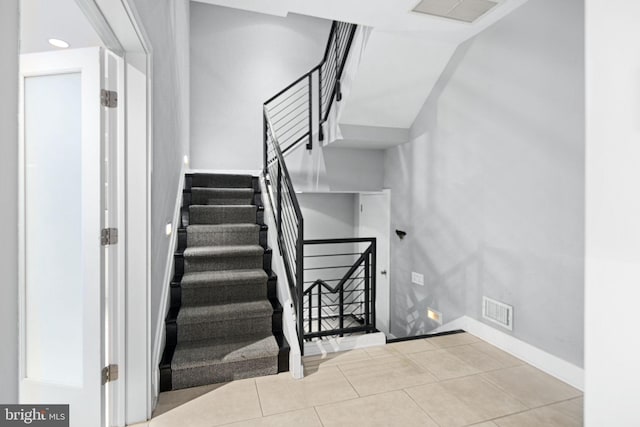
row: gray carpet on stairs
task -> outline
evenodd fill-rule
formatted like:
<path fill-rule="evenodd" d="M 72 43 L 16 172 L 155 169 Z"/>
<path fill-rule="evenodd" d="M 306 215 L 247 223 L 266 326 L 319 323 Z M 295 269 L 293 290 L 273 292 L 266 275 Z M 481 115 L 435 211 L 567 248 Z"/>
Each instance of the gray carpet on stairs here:
<path fill-rule="evenodd" d="M 267 275 L 263 269 L 249 269 L 245 270 L 235 270 L 211 271 L 188 273 L 184 275 L 181 283 L 182 289 L 182 306 L 191 306 L 208 305 L 257 300 L 264 298 L 267 293 Z"/>
<path fill-rule="evenodd" d="M 244 269 L 254 269 L 261 268 L 263 264 L 263 259 L 264 249 L 258 245 L 250 245 L 234 246 L 229 245 L 227 246 L 217 246 L 187 247 L 184 252 L 185 269 L 185 273 L 209 271 L 237 270 Z"/>
<path fill-rule="evenodd" d="M 192 190 L 192 205 L 250 205 L 253 199 L 254 191 L 252 188 L 204 188 L 194 187 Z"/>
<path fill-rule="evenodd" d="M 256 224 L 218 224 L 216 225 L 191 225 L 187 227 L 187 244 L 189 247 L 202 246 L 259 245 L 259 234 L 260 226 Z"/>
<path fill-rule="evenodd" d="M 189 208 L 190 214 L 190 224 L 223 224 L 246 223 L 251 223 L 255 222 L 257 209 L 256 205 L 193 205 Z"/>
<path fill-rule="evenodd" d="M 264 248 L 259 245 L 260 226 L 256 222 L 257 209 L 254 203 L 253 177 L 240 175 L 194 175 L 192 179 L 191 202 L 187 232 L 187 247 L 184 252 L 184 273 L 181 283 L 181 306 L 177 319 L 178 341 L 171 364 L 173 389 L 177 389 L 277 373 L 279 348 L 272 332 L 273 308 L 267 297 L 267 274 L 263 268 Z"/>

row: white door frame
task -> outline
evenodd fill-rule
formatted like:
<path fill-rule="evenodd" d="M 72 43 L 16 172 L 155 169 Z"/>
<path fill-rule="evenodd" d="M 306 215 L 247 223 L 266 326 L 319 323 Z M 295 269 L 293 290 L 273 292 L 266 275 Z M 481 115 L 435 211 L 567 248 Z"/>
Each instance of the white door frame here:
<path fill-rule="evenodd" d="M 391 262 L 390 257 L 390 244 L 391 234 L 390 217 L 391 189 L 384 189 L 379 192 L 362 192 L 358 194 L 356 206 L 357 230 L 358 237 L 377 237 L 376 248 L 377 255 L 376 266 L 377 270 L 376 275 L 376 328 L 382 332 L 389 338 L 395 338 L 389 331 L 390 325 L 391 310 L 390 291 L 391 284 L 390 279 Z M 384 197 L 386 205 L 385 215 L 389 220 L 386 225 L 387 230 L 379 230 L 378 235 L 374 236 L 368 235 L 362 228 L 361 220 L 363 213 L 361 209 L 362 198 L 367 196 Z M 379 237 L 383 232 L 386 237 L 386 247 Z M 386 265 L 382 261 L 386 258 Z"/>
<path fill-rule="evenodd" d="M 119 116 L 124 123 L 125 145 L 119 161 L 119 174 L 122 178 L 120 218 L 125 233 L 120 233 L 119 242 L 124 258 L 124 267 L 119 285 L 119 293 L 123 300 L 124 308 L 116 322 L 124 325 L 124 333 L 118 336 L 117 348 L 124 350 L 124 358 L 119 367 L 119 383 L 116 388 L 113 406 L 110 410 L 113 426 L 122 426 L 143 421 L 151 417 L 152 409 L 152 378 L 150 318 L 150 221 L 152 130 L 152 116 L 151 112 L 152 98 L 152 51 L 151 44 L 132 0 L 75 0 L 99 35 L 106 48 L 124 58 L 123 85 L 125 92 L 121 98 L 125 101 L 128 92 L 127 67 L 132 65 L 146 75 L 146 110 L 143 114 L 146 118 L 144 141 L 129 139 L 131 131 L 126 112 Z M 132 242 L 144 242 L 143 247 L 130 250 Z M 128 204 L 131 199 L 144 200 L 144 203 Z M 128 224 L 144 224 L 144 227 L 127 227 Z M 126 103 L 121 101 L 123 112 L 126 108 Z"/>

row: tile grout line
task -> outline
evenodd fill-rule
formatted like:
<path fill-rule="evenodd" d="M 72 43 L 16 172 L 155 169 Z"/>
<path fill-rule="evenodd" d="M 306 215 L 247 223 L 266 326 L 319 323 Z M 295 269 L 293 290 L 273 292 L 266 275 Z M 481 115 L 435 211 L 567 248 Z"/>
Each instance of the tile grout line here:
<path fill-rule="evenodd" d="M 262 406 L 260 394 L 258 388 L 257 382 L 255 378 L 253 379 L 254 387 L 258 400 L 259 405 L 262 416 L 263 417 L 265 417 L 265 414 Z"/>
<path fill-rule="evenodd" d="M 336 366 L 343 377 L 354 391 L 358 397 L 358 398 L 362 398 L 362 397 L 356 388 L 351 382 L 347 376 L 342 370 L 339 365 L 338 363 Z"/>
<path fill-rule="evenodd" d="M 313 406 L 313 409 L 315 413 L 317 418 L 322 426 L 324 427 L 324 423 L 323 423 L 319 413 L 318 414 L 317 407 L 315 406 Z"/>
<path fill-rule="evenodd" d="M 435 377 L 438 381 L 438 382 L 450 380 L 460 378 L 472 376 L 477 375 L 484 373 L 483 371 L 479 371 L 475 373 L 473 373 L 451 378 L 440 378 L 436 373 L 432 371 L 427 367 L 422 365 L 413 359 L 411 357 L 410 360 L 417 364 L 420 367 L 425 369 Z M 452 354 L 447 352 L 448 354 L 456 359 L 463 364 L 473 369 L 478 370 L 461 359 Z M 443 350 L 445 349 L 440 349 Z"/>
<path fill-rule="evenodd" d="M 457 358 L 469 366 L 480 371 L 479 373 L 487 373 L 505 369 L 516 368 L 522 366 L 526 364 L 525 361 L 517 365 L 501 366 L 496 368 L 488 369 L 483 369 L 477 368 L 470 363 L 463 360 L 458 356 L 453 353 L 449 352 L 447 347 L 447 352 L 452 356 Z M 497 361 L 497 358 L 493 355 L 474 348 L 477 351 L 482 354 L 491 358 L 492 360 Z M 463 346 L 457 346 L 455 347 L 448 347 L 451 348 L 458 348 Z M 521 360 L 516 358 L 519 362 Z M 470 347 L 472 345 L 466 345 Z M 499 363 L 501 362 L 496 362 Z"/>
<path fill-rule="evenodd" d="M 416 402 L 413 398 L 404 388 L 400 390 L 400 391 L 404 393 L 418 408 L 421 411 L 431 420 L 438 426 L 441 426 L 417 401 Z"/>
<path fill-rule="evenodd" d="M 401 391 L 405 388 L 417 387 L 432 384 L 436 384 L 440 382 L 435 376 L 428 371 L 426 373 L 431 375 L 436 381 L 429 382 L 418 384 L 413 385 L 408 387 L 403 387 L 380 391 L 375 393 L 371 393 L 366 395 L 361 395 L 356 389 L 350 381 L 345 373 L 340 369 L 338 365 L 334 365 L 339 368 L 345 378 L 349 383 L 352 387 L 358 396 L 357 398 L 347 400 L 351 400 L 370 397 L 397 391 Z M 410 363 L 411 363 L 419 369 L 423 370 L 423 368 L 414 363 L 409 359 L 405 359 Z"/>
<path fill-rule="evenodd" d="M 529 409 L 533 409 L 535 408 L 531 408 L 520 399 L 512 393 L 510 392 L 505 388 L 500 385 L 496 382 L 492 381 L 487 375 L 487 373 L 483 373 L 480 375 L 484 375 L 480 378 L 491 385 L 495 387 L 520 403 L 524 406 Z M 509 368 L 504 368 L 507 369 L 511 369 Z M 495 372 L 497 371 L 493 371 L 491 372 Z"/>

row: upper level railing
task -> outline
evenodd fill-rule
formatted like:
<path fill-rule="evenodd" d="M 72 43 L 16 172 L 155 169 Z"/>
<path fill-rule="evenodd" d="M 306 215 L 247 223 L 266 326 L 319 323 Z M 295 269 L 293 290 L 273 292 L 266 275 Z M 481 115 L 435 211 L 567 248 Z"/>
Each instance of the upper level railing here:
<path fill-rule="evenodd" d="M 263 172 L 268 188 L 269 201 L 275 217 L 278 236 L 278 245 L 283 258 L 296 315 L 298 338 L 301 352 L 304 352 L 304 339 L 329 334 L 326 327 L 322 335 L 309 335 L 312 331 L 305 331 L 304 322 L 304 296 L 314 292 L 305 286 L 304 271 L 305 263 L 304 252 L 305 244 L 313 244 L 304 241 L 302 214 L 285 160 L 285 153 L 304 143 L 307 149 L 313 149 L 314 134 L 319 140 L 323 140 L 323 127 L 335 102 L 341 100 L 341 80 L 347 58 L 356 30 L 356 25 L 333 21 L 323 59 L 318 65 L 306 73 L 265 102 L 263 108 Z M 343 295 L 346 281 L 351 281 L 348 277 L 336 292 Z M 375 289 L 375 280 L 366 283 Z M 367 292 L 374 296 L 376 291 L 370 288 Z M 322 303 L 322 291 L 318 291 Z M 372 251 L 375 255 L 375 242 Z M 323 277 L 317 279 L 322 283 Z"/>
<path fill-rule="evenodd" d="M 319 106 L 318 110 L 319 116 L 318 125 L 319 135 L 319 140 L 323 141 L 323 125 L 327 120 L 334 100 L 340 102 L 342 98 L 341 85 L 341 80 L 342 76 L 357 27 L 356 25 L 342 22 L 334 21 L 332 27 L 323 60 L 319 66 L 318 70 L 320 86 L 319 95 Z"/>
<path fill-rule="evenodd" d="M 307 149 L 312 149 L 314 136 L 317 130 L 318 138 L 321 142 L 324 137 L 323 127 L 335 102 L 342 99 L 341 86 L 341 79 L 357 26 L 353 24 L 334 21 L 332 25 L 322 62 L 283 89 L 264 103 L 264 111 L 269 123 L 283 154 L 304 142 Z M 265 152 L 265 156 L 274 159 L 276 153 L 269 153 Z M 318 112 L 315 120 L 314 112 Z"/>
<path fill-rule="evenodd" d="M 304 282 L 303 301 L 304 335 L 305 339 L 333 336 L 359 332 L 375 332 L 376 268 L 376 238 L 346 238 L 337 239 L 305 240 L 304 265 Z"/>

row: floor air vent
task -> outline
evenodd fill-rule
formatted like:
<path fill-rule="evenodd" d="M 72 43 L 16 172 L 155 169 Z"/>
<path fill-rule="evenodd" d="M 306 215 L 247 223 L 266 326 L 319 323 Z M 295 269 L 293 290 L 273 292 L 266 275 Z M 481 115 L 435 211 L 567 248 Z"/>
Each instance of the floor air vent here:
<path fill-rule="evenodd" d="M 513 330 L 513 307 L 487 297 L 483 297 L 482 310 L 482 314 L 483 318 L 495 323 L 509 330 Z"/>

